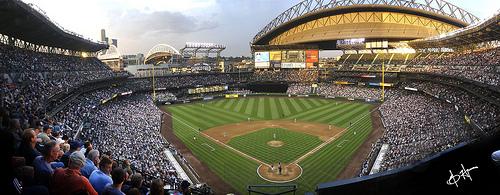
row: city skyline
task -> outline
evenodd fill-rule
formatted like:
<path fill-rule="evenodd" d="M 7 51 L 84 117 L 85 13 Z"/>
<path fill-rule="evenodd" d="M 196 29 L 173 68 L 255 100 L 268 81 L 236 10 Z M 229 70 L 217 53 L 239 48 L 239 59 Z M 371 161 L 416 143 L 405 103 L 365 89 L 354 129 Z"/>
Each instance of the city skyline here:
<path fill-rule="evenodd" d="M 37 0 L 22 0 L 27 3 L 32 3 L 46 12 L 47 16 L 64 28 L 94 40 L 100 40 L 100 29 L 105 29 L 108 37 L 119 40 L 120 44 L 119 50 L 123 54 L 147 53 L 150 48 L 157 44 L 163 43 L 171 45 L 176 48 L 182 48 L 185 42 L 210 42 L 227 45 L 227 49 L 221 54 L 225 56 L 250 56 L 249 43 L 255 34 L 269 22 L 282 12 L 301 1 L 299 0 L 288 1 L 278 0 L 243 0 L 239 1 L 223 0 L 190 0 L 182 1 L 168 0 L 164 1 L 160 0 L 135 1 L 131 0 L 98 0 L 76 1 L 49 0 L 45 1 Z M 472 13 L 481 19 L 489 17 L 500 8 L 500 1 L 490 0 L 473 1 L 461 0 L 450 1 L 448 1 Z"/>

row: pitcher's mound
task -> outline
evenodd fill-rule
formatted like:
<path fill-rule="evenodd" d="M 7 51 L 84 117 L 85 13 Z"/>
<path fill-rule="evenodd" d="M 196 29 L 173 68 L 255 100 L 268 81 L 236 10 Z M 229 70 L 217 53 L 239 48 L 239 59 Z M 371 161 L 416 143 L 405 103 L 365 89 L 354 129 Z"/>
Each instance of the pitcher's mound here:
<path fill-rule="evenodd" d="M 267 146 L 268 145 L 272 147 L 280 147 L 284 145 L 285 143 L 281 141 L 278 141 L 275 140 L 267 142 Z"/>
<path fill-rule="evenodd" d="M 293 181 L 301 176 L 302 172 L 302 168 L 297 164 L 287 164 L 289 165 L 282 164 L 282 169 L 280 174 L 277 163 L 272 167 L 263 164 L 258 167 L 257 170 L 259 176 L 265 180 L 268 181 L 276 183 L 284 183 Z"/>

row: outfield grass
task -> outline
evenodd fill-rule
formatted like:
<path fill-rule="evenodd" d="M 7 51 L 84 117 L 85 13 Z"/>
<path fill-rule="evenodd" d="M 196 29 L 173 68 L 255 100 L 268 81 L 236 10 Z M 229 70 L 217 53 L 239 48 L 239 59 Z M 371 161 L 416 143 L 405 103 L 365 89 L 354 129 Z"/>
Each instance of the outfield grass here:
<path fill-rule="evenodd" d="M 296 132 L 280 128 L 267 128 L 244 135 L 238 136 L 232 139 L 228 144 L 228 145 L 262 161 L 269 164 L 281 162 L 284 163 L 288 163 L 292 162 L 323 142 L 316 136 L 309 135 L 304 133 Z M 273 140 L 278 140 L 286 143 L 280 147 L 271 147 L 266 143 Z M 276 135 L 276 139 L 274 139 L 274 135 Z"/>
<path fill-rule="evenodd" d="M 168 109 L 173 115 L 173 121 L 174 133 L 180 138 L 199 160 L 203 161 L 225 181 L 231 185 L 242 194 L 246 193 L 246 187 L 250 184 L 266 184 L 270 183 L 258 177 L 256 170 L 259 164 L 242 156 L 231 150 L 221 146 L 208 139 L 198 135 L 198 131 L 222 125 L 250 120 L 294 119 L 304 121 L 316 122 L 334 125 L 348 129 L 343 135 L 323 148 L 299 163 L 303 170 L 302 177 L 292 182 L 298 185 L 298 193 L 302 194 L 308 191 L 313 191 L 318 183 L 333 181 L 346 165 L 356 150 L 366 139 L 372 129 L 371 117 L 368 115 L 372 105 L 355 102 L 338 102 L 330 99 L 310 98 L 264 97 L 249 97 L 234 99 L 221 99 L 208 102 L 202 102 L 190 104 L 167 106 L 163 109 Z M 272 157 L 266 157 L 269 153 L 264 147 L 244 148 L 243 140 L 245 136 L 255 136 L 257 140 L 258 134 L 251 133 L 235 139 L 229 142 L 235 148 L 264 161 L 273 161 Z M 310 144 L 312 139 L 304 139 L 296 146 L 311 147 L 305 145 Z M 272 136 L 262 136 L 262 142 Z M 290 154 L 291 159 L 298 154 Z M 193 141 L 193 136 L 200 137 Z"/>

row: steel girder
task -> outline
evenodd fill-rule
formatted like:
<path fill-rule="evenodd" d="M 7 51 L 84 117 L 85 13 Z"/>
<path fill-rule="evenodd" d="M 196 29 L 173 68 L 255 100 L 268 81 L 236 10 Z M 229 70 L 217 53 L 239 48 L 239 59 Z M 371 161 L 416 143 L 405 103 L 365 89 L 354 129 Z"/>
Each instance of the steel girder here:
<path fill-rule="evenodd" d="M 254 43 L 281 25 L 302 16 L 323 10 L 338 7 L 344 7 L 358 5 L 385 5 L 417 9 L 450 17 L 464 22 L 467 24 L 471 24 L 479 21 L 479 18 L 461 8 L 442 0 L 304 0 L 280 14 L 269 23 L 260 31 L 255 36 L 251 42 Z"/>

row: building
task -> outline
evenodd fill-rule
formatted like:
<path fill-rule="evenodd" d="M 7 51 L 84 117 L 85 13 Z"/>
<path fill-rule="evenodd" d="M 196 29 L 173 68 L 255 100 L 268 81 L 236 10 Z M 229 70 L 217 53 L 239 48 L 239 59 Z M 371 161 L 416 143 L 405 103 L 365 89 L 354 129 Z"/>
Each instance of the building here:
<path fill-rule="evenodd" d="M 116 39 L 110 39 L 110 38 L 106 36 L 106 32 L 105 29 L 101 29 L 101 41 L 110 44 L 108 45 L 113 45 L 118 48 L 118 43 L 117 45 L 118 40 Z"/>
<path fill-rule="evenodd" d="M 117 42 L 118 42 L 117 39 L 110 39 L 113 41 L 110 43 L 116 47 L 118 47 Z"/>

